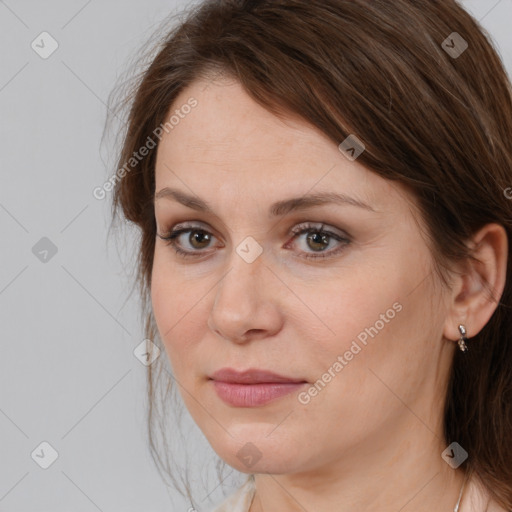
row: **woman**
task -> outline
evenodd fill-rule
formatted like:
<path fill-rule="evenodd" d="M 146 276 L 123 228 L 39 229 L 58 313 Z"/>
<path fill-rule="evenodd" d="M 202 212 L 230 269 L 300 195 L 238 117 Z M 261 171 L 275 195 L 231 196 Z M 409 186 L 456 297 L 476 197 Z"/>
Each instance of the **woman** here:
<path fill-rule="evenodd" d="M 189 413 L 221 460 L 249 477 L 216 511 L 452 511 L 503 511 L 512 510 L 512 291 L 509 254 L 512 223 L 512 106 L 510 85 L 500 60 L 476 21 L 456 1 L 364 0 L 294 0 L 222 1 L 203 2 L 169 33 L 135 87 L 119 165 L 113 207 L 140 228 L 139 277 L 148 312 L 145 335 L 165 351 L 173 371 L 167 382 L 178 388 Z M 157 361 L 147 369 L 152 401 Z"/>

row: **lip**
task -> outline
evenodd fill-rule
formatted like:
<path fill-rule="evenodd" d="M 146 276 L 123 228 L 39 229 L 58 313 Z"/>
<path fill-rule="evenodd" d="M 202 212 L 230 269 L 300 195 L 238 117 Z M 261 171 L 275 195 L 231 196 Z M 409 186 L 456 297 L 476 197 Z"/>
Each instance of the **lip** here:
<path fill-rule="evenodd" d="M 276 399 L 289 394 L 299 389 L 308 382 L 303 379 L 299 379 L 280 375 L 269 371 L 257 369 L 251 369 L 240 372 L 230 368 L 224 368 L 214 373 L 210 378 L 219 397 L 228 404 L 237 407 L 254 407 L 264 405 Z"/>
<path fill-rule="evenodd" d="M 224 368 L 214 372 L 210 378 L 216 381 L 239 384 L 250 384 L 273 383 L 302 383 L 306 382 L 305 379 L 285 376 L 270 371 L 259 369 L 251 369 L 240 371 L 230 368 Z"/>

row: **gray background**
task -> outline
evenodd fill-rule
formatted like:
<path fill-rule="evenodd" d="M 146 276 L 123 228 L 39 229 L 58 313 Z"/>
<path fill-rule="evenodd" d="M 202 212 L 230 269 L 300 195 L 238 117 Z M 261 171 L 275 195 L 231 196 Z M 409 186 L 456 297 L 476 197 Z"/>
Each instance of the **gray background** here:
<path fill-rule="evenodd" d="M 107 99 L 120 74 L 162 20 L 191 2 L 155 0 L 123 2 L 119 0 L 54 0 L 50 1 L 0 0 L 1 65 L 0 70 L 0 245 L 0 318 L 2 333 L 0 365 L 0 511 L 187 511 L 188 505 L 161 480 L 149 456 L 145 435 L 145 367 L 132 352 L 143 339 L 136 294 L 129 296 L 131 287 L 128 258 L 107 241 L 107 228 L 110 221 L 109 196 L 101 202 L 91 194 L 115 169 L 107 162 L 101 142 L 105 120 Z M 512 0 L 471 0 L 463 4 L 489 30 L 512 76 Z M 45 30 L 60 44 L 50 58 L 42 59 L 30 45 Z M 35 463 L 50 455 L 37 457 L 45 440 L 58 452 L 58 459 L 46 470 Z M 34 255 L 33 249 L 46 250 L 44 236 L 58 249 L 56 253 Z M 192 443 L 206 443 L 196 428 Z M 223 497 L 215 492 L 210 497 L 217 502 Z M 207 444 L 202 457 L 211 457 Z M 212 505 L 205 501 L 204 511 Z"/>

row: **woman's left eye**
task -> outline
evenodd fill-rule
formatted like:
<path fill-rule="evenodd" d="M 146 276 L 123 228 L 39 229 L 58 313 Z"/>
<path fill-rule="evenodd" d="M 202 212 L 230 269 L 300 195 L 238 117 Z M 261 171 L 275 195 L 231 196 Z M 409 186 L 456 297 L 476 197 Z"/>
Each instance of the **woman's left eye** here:
<path fill-rule="evenodd" d="M 307 259 L 316 259 L 320 258 L 331 257 L 342 251 L 351 241 L 346 235 L 330 231 L 324 229 L 324 224 L 316 226 L 306 222 L 295 227 L 290 231 L 290 235 L 294 235 L 292 241 L 304 235 L 308 235 L 303 239 L 306 246 L 313 250 L 313 254 L 303 251 L 303 257 Z M 209 244 L 214 236 L 209 232 L 199 226 L 179 226 L 165 236 L 157 234 L 157 236 L 166 242 L 166 245 L 170 245 L 179 256 L 185 258 L 191 257 L 195 258 L 203 256 L 204 250 L 207 246 L 201 244 Z M 192 249 L 183 249 L 183 244 L 178 241 L 188 232 L 189 236 L 184 238 Z M 324 250 L 330 245 L 333 240 L 341 244 L 336 248 L 328 251 Z M 284 246 L 288 248 L 290 241 Z"/>

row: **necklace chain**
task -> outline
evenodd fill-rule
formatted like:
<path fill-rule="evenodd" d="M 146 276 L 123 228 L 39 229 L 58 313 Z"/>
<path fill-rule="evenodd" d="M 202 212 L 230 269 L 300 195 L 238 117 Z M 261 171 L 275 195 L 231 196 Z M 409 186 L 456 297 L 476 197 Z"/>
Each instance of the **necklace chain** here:
<path fill-rule="evenodd" d="M 460 504 L 462 499 L 463 494 L 467 479 L 467 474 L 466 477 L 465 477 L 460 491 L 458 500 L 454 508 L 453 512 L 462 512 L 460 508 Z"/>

